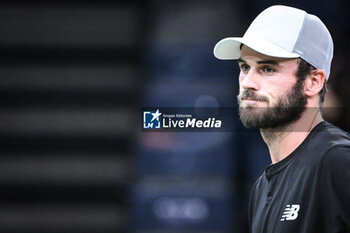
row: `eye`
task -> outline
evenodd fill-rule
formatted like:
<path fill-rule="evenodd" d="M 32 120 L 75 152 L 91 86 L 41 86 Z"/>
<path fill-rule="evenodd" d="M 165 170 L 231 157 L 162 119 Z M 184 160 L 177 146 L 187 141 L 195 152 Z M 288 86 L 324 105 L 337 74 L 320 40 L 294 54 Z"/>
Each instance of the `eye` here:
<path fill-rule="evenodd" d="M 245 64 L 241 64 L 240 67 L 241 71 L 244 72 L 245 72 L 249 71 L 250 67 L 249 65 Z"/>
<path fill-rule="evenodd" d="M 268 74 L 272 74 L 272 73 L 276 72 L 276 69 L 272 68 L 273 67 L 265 66 L 267 67 L 263 67 L 262 70 L 264 72 Z"/>

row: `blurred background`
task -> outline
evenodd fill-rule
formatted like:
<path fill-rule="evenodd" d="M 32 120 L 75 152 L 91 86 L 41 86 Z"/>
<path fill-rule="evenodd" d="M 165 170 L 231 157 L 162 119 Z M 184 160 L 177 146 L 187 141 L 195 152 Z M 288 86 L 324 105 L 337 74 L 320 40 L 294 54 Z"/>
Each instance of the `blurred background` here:
<path fill-rule="evenodd" d="M 335 50 L 325 107 L 325 115 L 328 120 L 348 131 L 350 121 L 346 106 L 350 99 L 348 69 L 350 62 L 348 41 L 349 27 L 346 0 L 275 1 L 271 0 L 193 0 L 163 1 L 157 0 L 135 1 L 25 1 L 0 1 L 0 232 L 15 233 L 73 232 L 92 233 L 132 232 L 139 233 L 173 233 L 180 232 L 203 233 L 248 233 L 247 208 L 250 188 L 270 161 L 267 149 L 258 132 L 222 132 L 210 133 L 141 132 L 141 107 L 236 107 L 236 96 L 238 92 L 238 67 L 234 61 L 219 61 L 213 57 L 212 50 L 217 41 L 227 36 L 241 36 L 258 13 L 273 4 L 284 4 L 301 8 L 320 17 L 331 31 L 335 45 Z M 232 117 L 239 124 L 237 116 Z"/>

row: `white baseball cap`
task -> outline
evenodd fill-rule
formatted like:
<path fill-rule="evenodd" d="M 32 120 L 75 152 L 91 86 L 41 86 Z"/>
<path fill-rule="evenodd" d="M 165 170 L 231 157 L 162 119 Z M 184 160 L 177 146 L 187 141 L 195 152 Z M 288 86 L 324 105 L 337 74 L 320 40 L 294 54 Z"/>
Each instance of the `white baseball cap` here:
<path fill-rule="evenodd" d="M 288 6 L 276 5 L 266 9 L 258 15 L 248 28 L 243 37 L 230 37 L 223 39 L 217 43 L 214 49 L 214 54 L 216 58 L 224 60 L 231 60 L 238 59 L 241 55 L 241 43 L 262 54 L 274 57 L 291 58 L 301 58 L 316 68 L 324 70 L 326 74 L 326 80 L 328 80 L 330 72 L 331 62 L 333 55 L 333 43 L 332 38 L 328 30 L 321 20 L 315 15 L 309 14 L 302 10 Z"/>

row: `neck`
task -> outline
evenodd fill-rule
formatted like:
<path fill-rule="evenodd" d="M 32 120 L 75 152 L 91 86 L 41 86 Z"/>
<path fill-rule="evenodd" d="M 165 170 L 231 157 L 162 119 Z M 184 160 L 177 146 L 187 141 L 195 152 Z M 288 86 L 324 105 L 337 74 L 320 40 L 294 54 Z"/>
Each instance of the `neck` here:
<path fill-rule="evenodd" d="M 323 119 L 319 109 L 310 108 L 305 111 L 302 115 L 300 119 L 294 122 L 284 126 L 280 127 L 264 129 L 260 129 L 261 134 L 263 138 L 269 149 L 270 154 L 272 163 L 276 163 L 284 159 L 296 149 L 305 139 L 313 128 L 319 123 L 324 120 Z"/>

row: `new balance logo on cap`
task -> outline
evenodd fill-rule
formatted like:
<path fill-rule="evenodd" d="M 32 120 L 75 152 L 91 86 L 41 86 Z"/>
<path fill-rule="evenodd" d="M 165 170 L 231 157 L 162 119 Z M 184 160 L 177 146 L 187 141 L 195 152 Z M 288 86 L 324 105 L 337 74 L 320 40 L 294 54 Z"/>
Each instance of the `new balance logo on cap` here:
<path fill-rule="evenodd" d="M 300 209 L 300 205 L 295 204 L 293 205 L 286 205 L 285 211 L 283 213 L 282 217 L 280 221 L 291 220 L 295 220 L 298 216 L 298 212 Z"/>

